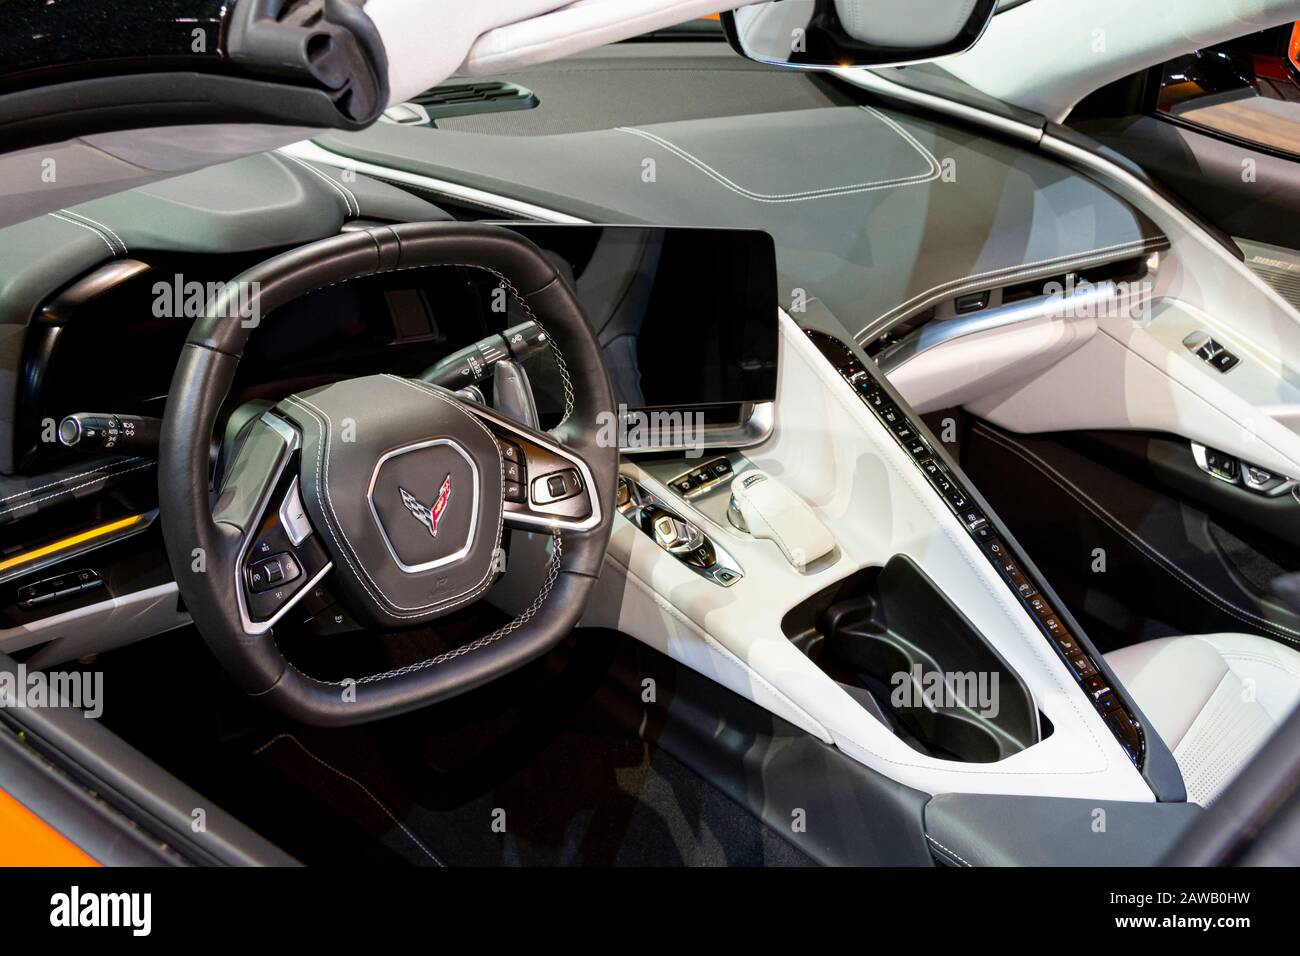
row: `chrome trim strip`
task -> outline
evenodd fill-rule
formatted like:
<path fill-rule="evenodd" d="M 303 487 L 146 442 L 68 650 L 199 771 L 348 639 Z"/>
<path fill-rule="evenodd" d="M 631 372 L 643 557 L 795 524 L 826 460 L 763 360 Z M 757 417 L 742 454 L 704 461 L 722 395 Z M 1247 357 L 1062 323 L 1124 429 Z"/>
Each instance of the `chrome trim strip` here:
<path fill-rule="evenodd" d="M 568 461 L 578 470 L 592 506 L 592 512 L 588 517 L 581 519 L 518 512 L 510 509 L 511 502 L 504 502 L 503 519 L 508 526 L 519 527 L 533 527 L 549 530 L 587 531 L 597 527 L 601 523 L 602 514 L 595 481 L 586 462 L 553 440 L 542 437 L 543 433 L 524 429 L 487 407 L 466 403 L 465 408 L 470 412 L 515 435 L 524 440 L 541 446 L 551 453 Z"/>
<path fill-rule="evenodd" d="M 616 510 L 639 531 L 658 543 L 653 533 L 645 528 L 639 521 L 641 513 L 650 508 L 656 508 L 694 528 L 713 549 L 715 562 L 707 568 L 701 568 L 686 561 L 681 555 L 675 554 L 660 546 L 665 553 L 707 580 L 724 588 L 730 587 L 745 576 L 744 570 L 739 563 L 721 543 L 703 531 L 697 523 L 681 515 L 674 507 L 660 499 L 656 494 L 642 485 L 632 475 L 620 473 L 617 480 L 628 489 L 628 501 Z"/>
<path fill-rule="evenodd" d="M 278 511 L 280 521 L 292 545 L 296 547 L 313 534 L 313 530 L 307 517 L 302 503 L 298 476 L 294 476 Z M 300 517 L 294 517 L 295 511 Z"/>
<path fill-rule="evenodd" d="M 86 628 L 103 623 L 103 619 L 119 610 L 152 605 L 160 598 L 178 594 L 178 587 L 173 580 L 164 584 L 112 597 L 102 601 L 39 618 L 29 622 L 0 630 L 0 650 L 9 653 L 39 644 L 45 644 L 77 634 L 84 634 Z M 164 631 L 152 631 L 139 637 L 143 639 Z M 133 614 L 133 620 L 138 621 L 144 619 L 138 614 Z M 185 623 L 181 622 L 162 629 L 167 630 Z"/>
<path fill-rule="evenodd" d="M 635 446 L 620 446 L 620 454 L 641 454 L 674 451 L 687 451 L 719 449 L 741 449 L 753 447 L 763 443 L 771 436 L 775 422 L 775 402 L 761 402 L 753 404 L 749 417 L 739 425 L 707 426 L 703 429 L 703 439 L 698 446 L 682 442 Z"/>
<path fill-rule="evenodd" d="M 1248 469 L 1254 467 L 1234 454 L 1238 467 L 1238 475 L 1236 479 L 1225 477 L 1215 472 L 1209 467 L 1207 459 L 1207 446 L 1191 440 L 1190 446 L 1194 461 L 1199 469 L 1214 479 L 1236 487 L 1242 487 L 1265 497 L 1280 497 L 1300 487 L 1300 483 L 1286 476 L 1269 472 L 1275 478 L 1279 479 L 1279 484 L 1267 489 L 1251 479 Z"/>
<path fill-rule="evenodd" d="M 1119 301 L 1116 285 L 1109 281 L 1081 288 L 1069 296 L 1044 296 L 986 309 L 966 315 L 928 322 L 910 335 L 876 357 L 876 362 L 882 373 L 887 376 L 923 353 L 960 338 L 1041 318 L 1070 317 L 1071 311 L 1104 307 Z"/>
<path fill-rule="evenodd" d="M 369 509 L 390 555 L 401 570 L 409 574 L 421 572 L 463 559 L 472 548 L 477 530 L 481 492 L 480 474 L 475 462 L 459 443 L 449 438 L 439 438 L 421 441 L 396 448 L 382 455 L 375 464 L 366 494 Z M 402 561 L 388 535 L 373 499 L 373 494 L 380 470 L 387 461 L 421 449 L 446 445 L 463 458 L 469 465 L 472 477 L 470 522 L 465 543 L 461 548 L 438 559 L 409 566 Z"/>
<path fill-rule="evenodd" d="M 589 224 L 589 220 L 583 219 L 520 200 L 492 193 L 453 182 L 358 160 L 330 151 L 309 140 L 305 140 L 284 147 L 276 151 L 298 159 L 320 163 L 431 190 L 455 198 L 547 222 L 574 224 Z"/>

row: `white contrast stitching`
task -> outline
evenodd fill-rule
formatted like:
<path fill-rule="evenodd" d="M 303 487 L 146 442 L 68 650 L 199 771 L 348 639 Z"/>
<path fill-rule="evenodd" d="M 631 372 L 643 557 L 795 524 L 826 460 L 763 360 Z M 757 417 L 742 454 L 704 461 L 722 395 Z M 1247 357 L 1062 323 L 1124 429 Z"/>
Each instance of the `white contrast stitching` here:
<path fill-rule="evenodd" d="M 558 531 L 552 531 L 553 548 L 552 556 L 547 566 L 547 574 L 539 591 L 532 601 L 517 617 L 490 634 L 433 657 L 385 672 L 357 679 L 356 684 L 365 684 L 393 678 L 426 669 L 484 648 L 510 635 L 530 621 L 545 604 L 548 599 L 559 574 L 562 555 L 562 537 Z"/>
<path fill-rule="evenodd" d="M 107 246 L 112 256 L 117 256 L 117 248 L 105 233 L 94 227 L 75 219 L 66 217 L 55 212 L 46 213 L 47 215 L 63 222 L 74 225 L 91 232 L 100 238 Z"/>
<path fill-rule="evenodd" d="M 124 254 L 129 251 L 126 244 L 116 232 L 106 224 L 86 215 L 67 208 L 59 209 L 60 212 L 93 225 L 101 229 L 110 235 L 121 247 L 121 252 Z"/>
<path fill-rule="evenodd" d="M 358 201 L 354 214 L 353 203 L 357 201 L 355 195 L 330 176 L 299 158 L 282 152 L 281 155 L 307 170 L 328 185 L 343 199 L 347 215 L 360 215 L 360 207 Z"/>
<path fill-rule="evenodd" d="M 308 411 L 316 420 L 319 437 L 317 451 L 317 491 L 328 513 L 346 545 L 346 550 L 327 520 L 327 527 L 357 579 L 376 602 L 380 596 L 392 617 L 403 619 L 423 617 L 431 612 L 455 603 L 473 599 L 491 583 L 493 565 L 489 565 L 480 581 L 457 594 L 423 605 L 407 606 L 396 603 L 370 575 L 338 518 L 332 503 L 329 488 L 330 457 L 326 446 L 332 435 L 332 419 L 326 411 L 296 395 L 287 399 Z M 464 411 L 452 400 L 433 392 L 427 393 L 450 405 L 479 427 L 491 438 L 491 433 L 475 417 Z M 499 547 L 501 528 L 500 522 L 494 544 Z M 384 376 L 399 382 L 404 381 L 392 376 Z M 395 613 L 401 611 L 414 612 L 409 614 Z"/>
<path fill-rule="evenodd" d="M 987 769 L 965 770 L 958 767 L 943 767 L 944 773 L 1001 774 L 1044 776 L 1086 775 L 1107 772 L 1112 761 L 1094 732 L 1088 718 L 1076 699 L 1081 695 L 1077 684 L 1067 684 L 1062 680 L 1060 659 L 1049 651 L 1047 641 L 1041 634 L 1022 624 L 1016 632 L 1044 666 L 1045 671 L 1061 693 L 1061 697 L 1075 714 L 1079 725 L 1092 740 L 1103 767 L 1097 770 L 1063 771 L 1007 771 Z M 888 452 L 880 451 L 879 460 L 905 484 L 912 487 L 917 498 L 934 519 L 935 525 L 950 541 L 958 554 L 973 571 L 984 590 L 1010 615 L 1029 613 L 1018 602 L 1014 602 L 1007 587 L 994 588 L 985 575 L 991 571 L 989 564 L 977 565 L 965 550 L 965 545 L 974 546 L 968 538 L 957 538 L 948 523 L 956 520 L 950 511 L 937 509 L 933 490 L 915 468 L 903 470 Z M 856 400 L 851 404 L 843 386 L 843 380 L 831 369 L 829 360 L 818 353 L 812 357 L 801 356 L 821 378 L 827 394 L 844 409 L 865 434 L 872 434 L 857 418 L 861 414 L 869 422 L 883 430 L 883 425 Z M 897 765 L 934 770 L 930 765 L 900 761 L 881 755 L 855 738 L 850 738 L 854 744 L 881 760 Z M 874 438 L 868 438 L 878 450 L 882 447 Z"/>
<path fill-rule="evenodd" d="M 962 865 L 966 867 L 973 867 L 973 865 L 954 851 L 948 848 L 927 833 L 925 835 L 927 840 L 949 857 L 955 859 Z"/>
<path fill-rule="evenodd" d="M 635 135 L 661 146 L 732 192 L 757 202 L 772 203 L 797 202 L 848 195 L 928 182 L 937 179 L 942 171 L 942 167 L 932 153 L 903 127 L 882 113 L 867 105 L 858 108 L 871 114 L 891 128 L 920 154 L 927 164 L 927 172 L 885 180 L 787 193 L 764 194 L 741 186 L 693 154 L 663 137 L 645 130 L 633 127 L 616 127 L 615 131 Z"/>
<path fill-rule="evenodd" d="M 1254 614 L 1247 609 L 1241 608 L 1186 573 L 1154 546 L 1128 527 L 1032 451 L 990 430 L 976 425 L 979 431 L 1036 468 L 1064 491 L 1123 536 L 1140 545 L 1149 557 L 1157 559 L 1155 563 L 1173 578 L 1219 607 L 1224 612 L 1253 627 L 1273 632 L 1274 636 L 1299 644 L 1300 640 L 1287 634 L 1300 635 L 1297 631 Z"/>
<path fill-rule="evenodd" d="M 123 475 L 146 468 L 153 467 L 154 461 L 148 461 L 133 467 L 114 472 L 109 472 L 83 483 L 62 489 L 49 495 L 27 501 L 0 511 L 1 517 L 61 496 L 102 482 L 111 477 Z"/>
<path fill-rule="evenodd" d="M 406 836 L 438 866 L 445 867 L 445 863 L 431 850 L 399 819 L 387 807 L 372 791 L 357 779 L 327 762 L 311 751 L 291 733 L 280 733 L 269 740 L 253 752 L 256 757 L 282 739 L 289 739 L 314 761 L 355 785 L 373 801 L 402 831 Z"/>
<path fill-rule="evenodd" d="M 13 499 L 37 493 L 48 488 L 53 488 L 92 474 L 136 461 L 137 459 L 130 459 L 126 462 L 118 461 L 110 462 L 87 471 L 61 478 L 43 485 L 17 492 L 0 499 L 0 505 Z"/>

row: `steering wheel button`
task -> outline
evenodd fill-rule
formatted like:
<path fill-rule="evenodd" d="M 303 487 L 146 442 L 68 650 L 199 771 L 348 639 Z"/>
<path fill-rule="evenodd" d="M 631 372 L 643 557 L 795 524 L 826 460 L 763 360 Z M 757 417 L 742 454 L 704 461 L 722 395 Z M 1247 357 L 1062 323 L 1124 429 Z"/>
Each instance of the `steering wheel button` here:
<path fill-rule="evenodd" d="M 573 497 L 582 491 L 582 485 L 576 471 L 570 469 L 537 478 L 532 482 L 532 497 L 535 504 L 543 505 Z"/>
<path fill-rule="evenodd" d="M 299 491 L 298 478 L 295 476 L 279 510 L 280 521 L 291 543 L 297 548 L 312 532 L 312 528 L 303 505 Z"/>
<path fill-rule="evenodd" d="M 503 476 L 507 482 L 518 483 L 523 483 L 525 479 L 523 468 L 516 462 L 507 459 L 503 463 Z"/>
<path fill-rule="evenodd" d="M 506 481 L 503 488 L 504 499 L 509 502 L 518 503 L 526 503 L 527 497 L 524 486 L 516 482 Z"/>
<path fill-rule="evenodd" d="M 301 570 L 295 558 L 290 553 L 283 553 L 256 562 L 249 568 L 248 577 L 250 590 L 257 594 L 280 584 L 292 581 L 300 576 Z"/>

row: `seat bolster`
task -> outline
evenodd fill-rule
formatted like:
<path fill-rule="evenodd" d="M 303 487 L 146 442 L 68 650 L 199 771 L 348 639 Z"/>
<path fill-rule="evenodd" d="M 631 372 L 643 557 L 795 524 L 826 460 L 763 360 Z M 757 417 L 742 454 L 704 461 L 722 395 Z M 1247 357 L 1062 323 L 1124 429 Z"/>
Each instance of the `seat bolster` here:
<path fill-rule="evenodd" d="M 1155 639 L 1107 654 L 1105 659 L 1173 753 L 1183 775 L 1189 802 L 1209 805 L 1300 702 L 1300 652 L 1267 638 L 1235 632 Z"/>
<path fill-rule="evenodd" d="M 1108 653 L 1105 659 L 1169 748 L 1175 750 L 1228 672 L 1228 666 L 1215 646 L 1205 641 L 1191 641 L 1179 636 L 1148 641 Z"/>
<path fill-rule="evenodd" d="M 1242 681 L 1247 691 L 1264 709 L 1275 724 L 1280 724 L 1300 702 L 1300 651 L 1271 640 L 1252 635 L 1235 633 L 1196 635 L 1195 639 L 1213 646 L 1227 665 Z"/>

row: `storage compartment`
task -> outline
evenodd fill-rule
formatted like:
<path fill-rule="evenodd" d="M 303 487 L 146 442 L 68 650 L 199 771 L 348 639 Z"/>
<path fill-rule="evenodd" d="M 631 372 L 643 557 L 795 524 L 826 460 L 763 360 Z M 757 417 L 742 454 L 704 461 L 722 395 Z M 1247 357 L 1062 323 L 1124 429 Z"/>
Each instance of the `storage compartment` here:
<path fill-rule="evenodd" d="M 1025 684 L 910 558 L 898 554 L 882 568 L 864 569 L 806 600 L 787 614 L 781 623 L 787 636 L 807 656 L 915 750 L 934 757 L 974 763 L 995 762 L 1031 746 L 1045 735 L 1046 727 Z"/>

